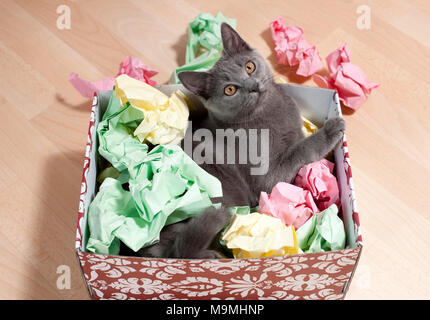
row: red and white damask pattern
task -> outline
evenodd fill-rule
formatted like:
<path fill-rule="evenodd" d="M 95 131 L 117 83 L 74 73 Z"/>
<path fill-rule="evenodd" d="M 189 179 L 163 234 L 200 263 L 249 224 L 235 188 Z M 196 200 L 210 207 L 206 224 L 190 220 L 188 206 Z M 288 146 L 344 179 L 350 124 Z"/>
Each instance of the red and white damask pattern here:
<path fill-rule="evenodd" d="M 87 283 L 94 299 L 233 299 L 286 299 L 342 299 L 344 295 L 343 289 L 350 278 L 359 253 L 360 248 L 324 253 L 254 259 L 214 259 L 210 260 L 172 259 L 149 259 L 130 257 L 110 256 L 78 252 Z"/>
<path fill-rule="evenodd" d="M 346 133 L 345 135 L 344 133 L 342 147 L 341 147 L 343 154 L 343 166 L 345 171 L 347 187 L 349 189 L 347 193 L 349 198 L 345 199 L 342 199 L 342 201 L 349 201 L 350 205 L 350 208 L 352 208 L 352 218 L 354 226 L 354 233 L 356 236 L 356 242 L 358 246 L 362 246 L 362 238 L 356 200 L 355 195 L 355 189 L 353 180 L 352 175 L 351 165 L 347 143 Z M 336 92 L 334 95 L 334 99 L 336 106 L 336 113 L 338 117 L 342 114 L 338 95 Z"/>
<path fill-rule="evenodd" d="M 95 130 L 95 126 L 96 108 L 98 104 L 98 97 L 96 93 L 93 98 L 88 132 L 86 148 L 83 169 L 83 173 L 82 177 L 80 199 L 78 213 L 77 233 L 76 234 L 75 248 L 78 249 L 81 247 L 82 239 L 82 227 L 84 220 L 85 202 L 85 198 L 87 191 L 87 178 L 90 165 L 90 154 L 93 142 L 93 135 Z"/>
<path fill-rule="evenodd" d="M 362 244 L 362 238 L 358 213 L 356 200 L 355 197 L 355 188 L 352 176 L 351 166 L 346 137 L 344 136 L 343 144 L 344 160 L 343 164 L 347 179 L 347 184 L 350 190 L 349 196 L 350 195 L 349 199 L 352 210 L 352 217 L 354 225 L 354 231 L 357 236 L 357 244 L 361 246 Z"/>

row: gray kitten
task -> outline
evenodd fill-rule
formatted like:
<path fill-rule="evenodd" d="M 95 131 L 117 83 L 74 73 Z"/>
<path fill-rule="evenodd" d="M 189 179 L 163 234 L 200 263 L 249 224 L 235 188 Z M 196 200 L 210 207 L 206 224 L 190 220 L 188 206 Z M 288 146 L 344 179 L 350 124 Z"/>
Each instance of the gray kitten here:
<path fill-rule="evenodd" d="M 306 139 L 302 132 L 302 122 L 300 112 L 293 100 L 280 89 L 280 85 L 275 83 L 270 68 L 258 51 L 250 47 L 227 23 L 221 25 L 223 48 L 222 56 L 212 69 L 206 72 L 182 71 L 178 75 L 183 85 L 189 90 L 200 97 L 209 114 L 196 125 L 193 121 L 195 129 L 206 128 L 215 133 L 215 129 L 260 129 L 269 129 L 269 169 L 267 175 L 250 175 L 250 164 L 206 164 L 200 165 L 207 171 L 218 178 L 222 182 L 223 196 L 221 209 L 210 209 L 199 215 L 182 222 L 167 226 L 162 230 L 159 243 L 141 250 L 137 253 L 142 256 L 185 258 L 220 258 L 219 254 L 215 251 L 218 235 L 232 217 L 226 207 L 234 205 L 248 205 L 252 207 L 258 205 L 260 191 L 270 192 L 276 183 L 281 181 L 290 182 L 294 179 L 299 169 L 304 165 L 320 160 L 330 152 L 342 138 L 345 130 L 345 121 L 339 117 L 327 120 L 323 127 Z M 254 148 L 261 149 L 257 144 Z"/>

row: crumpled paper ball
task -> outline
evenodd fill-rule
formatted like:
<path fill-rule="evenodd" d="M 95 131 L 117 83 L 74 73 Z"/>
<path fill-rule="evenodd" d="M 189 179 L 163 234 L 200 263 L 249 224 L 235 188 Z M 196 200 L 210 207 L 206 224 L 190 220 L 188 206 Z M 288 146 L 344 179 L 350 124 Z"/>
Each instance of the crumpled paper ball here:
<path fill-rule="evenodd" d="M 297 231 L 310 217 L 319 211 L 314 201 L 310 192 L 294 185 L 284 182 L 278 182 L 272 190 L 271 194 L 267 194 L 266 192 L 261 192 L 260 195 L 258 212 L 278 218 L 286 225 L 289 226 L 293 225 Z"/>
<path fill-rule="evenodd" d="M 288 227 L 279 219 L 255 212 L 250 214 L 236 214 L 233 219 L 230 225 L 222 237 L 228 249 L 232 249 L 235 258 L 259 258 L 273 256 L 280 256 L 290 254 L 295 254 L 299 253 L 298 242 L 293 225 Z"/>
<path fill-rule="evenodd" d="M 122 75 L 120 74 L 125 74 L 137 80 L 143 81 L 148 84 L 152 86 L 157 85 L 157 82 L 151 79 L 149 79 L 159 73 L 155 70 L 154 70 L 147 66 L 139 59 L 131 56 L 129 56 L 122 62 L 121 62 L 117 76 Z"/>
<path fill-rule="evenodd" d="M 143 81 L 153 86 L 157 85 L 157 82 L 151 79 L 150 78 L 159 73 L 155 70 L 154 70 L 147 66 L 140 60 L 136 57 L 128 56 L 121 62 L 119 68 L 118 72 L 116 76 L 123 74 L 127 74 L 133 78 Z M 79 77 L 79 75 L 75 73 L 71 73 L 69 76 L 69 80 L 71 84 L 76 88 L 83 97 L 92 98 L 95 92 L 99 92 L 103 91 L 112 90 L 115 83 L 115 77 L 111 76 L 99 81 L 90 82 Z"/>
<path fill-rule="evenodd" d="M 299 171 L 295 179 L 294 184 L 295 185 L 311 192 L 317 206 L 320 211 L 324 210 L 333 204 L 339 204 L 339 190 L 336 177 L 332 174 L 334 166 L 334 164 L 326 159 L 322 159 L 322 160 L 303 166 Z"/>
<path fill-rule="evenodd" d="M 340 250 L 345 248 L 346 236 L 343 221 L 337 216 L 338 210 L 337 206 L 333 204 L 328 208 L 310 218 L 297 232 L 297 236 L 300 248 L 306 253 L 313 252 L 331 251 Z"/>
<path fill-rule="evenodd" d="M 323 66 L 322 61 L 315 46 L 311 46 L 305 39 L 303 30 L 299 26 L 285 25 L 282 17 L 279 17 L 270 23 L 271 33 L 276 45 L 275 49 L 277 56 L 278 63 L 284 64 L 290 66 L 294 66 L 299 65 L 296 74 L 304 76 L 309 76 L 320 70 Z"/>
<path fill-rule="evenodd" d="M 357 110 L 364 102 L 371 91 L 377 88 L 379 84 L 369 81 L 363 70 L 358 66 L 351 63 L 351 56 L 349 47 L 345 44 L 326 57 L 326 61 L 329 69 L 330 77 L 327 77 L 316 74 L 313 77 L 314 82 L 320 87 L 337 90 L 339 98 L 344 104 L 347 107 Z"/>
<path fill-rule="evenodd" d="M 128 103 L 134 108 L 141 110 L 144 115 L 143 120 L 135 130 L 134 135 L 142 142 L 149 142 L 154 145 L 159 144 L 179 144 L 184 137 L 188 124 L 189 111 L 183 93 L 179 90 L 175 92 L 169 97 L 157 89 L 141 81 L 136 80 L 126 75 L 119 75 L 115 81 L 115 96 L 120 99 L 123 106 Z"/>
<path fill-rule="evenodd" d="M 219 59 L 222 55 L 223 45 L 221 35 L 221 24 L 225 22 L 235 29 L 236 25 L 236 20 L 225 17 L 220 11 L 215 17 L 209 13 L 200 13 L 195 19 L 189 23 L 188 30 L 188 41 L 186 47 L 185 60 L 185 64 L 174 70 L 170 78 L 169 83 L 181 83 L 177 75 L 182 71 L 205 71 L 210 69 Z"/>

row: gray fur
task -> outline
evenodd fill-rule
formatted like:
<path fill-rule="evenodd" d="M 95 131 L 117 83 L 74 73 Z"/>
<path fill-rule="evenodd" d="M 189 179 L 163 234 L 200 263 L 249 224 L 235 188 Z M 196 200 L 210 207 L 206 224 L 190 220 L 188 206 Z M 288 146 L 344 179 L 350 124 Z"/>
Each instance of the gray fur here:
<path fill-rule="evenodd" d="M 160 243 L 141 250 L 140 255 L 186 258 L 215 258 L 220 256 L 214 251 L 209 249 L 211 243 L 229 220 L 231 216 L 225 207 L 233 205 L 248 205 L 252 207 L 258 205 L 259 196 L 261 191 L 269 192 L 278 181 L 292 182 L 298 171 L 303 165 L 320 160 L 330 152 L 341 139 L 345 130 L 345 121 L 340 117 L 329 119 L 315 134 L 305 138 L 302 132 L 302 122 L 299 109 L 291 98 L 285 94 L 273 80 L 272 72 L 262 56 L 248 45 L 229 25 L 224 23 L 221 28 L 224 49 L 222 56 L 212 69 L 206 72 L 183 71 L 178 76 L 187 89 L 201 97 L 209 115 L 197 124 L 193 123 L 193 127 L 197 128 L 201 127 L 210 129 L 213 133 L 219 128 L 270 129 L 270 147 L 269 170 L 266 175 L 250 175 L 249 164 L 220 164 L 201 165 L 204 169 L 221 180 L 223 188 L 223 208 L 219 210 L 211 209 L 187 221 L 163 228 Z M 236 94 L 227 97 L 223 88 L 232 83 L 238 87 Z M 246 72 L 244 66 L 248 61 L 253 61 L 257 68 L 251 75 Z"/>

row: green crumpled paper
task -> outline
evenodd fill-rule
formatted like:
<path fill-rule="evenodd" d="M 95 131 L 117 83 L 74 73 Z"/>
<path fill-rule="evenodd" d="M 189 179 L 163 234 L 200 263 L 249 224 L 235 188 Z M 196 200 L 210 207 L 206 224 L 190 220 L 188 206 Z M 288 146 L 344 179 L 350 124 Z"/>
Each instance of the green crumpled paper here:
<path fill-rule="evenodd" d="M 220 28 L 222 23 L 226 22 L 234 28 L 236 27 L 236 20 L 227 18 L 220 12 L 216 16 L 206 13 L 199 14 L 189 25 L 188 30 L 189 39 L 186 48 L 185 64 L 174 71 L 168 83 L 181 83 L 177 76 L 180 71 L 190 70 L 195 71 L 205 71 L 210 69 L 219 59 L 221 57 L 223 48 Z"/>
<path fill-rule="evenodd" d="M 127 103 L 123 108 L 119 99 L 115 98 L 114 94 L 112 94 L 108 107 L 104 115 L 102 120 L 99 124 L 97 130 L 99 141 L 99 154 L 107 160 L 120 172 L 132 167 L 137 164 L 146 157 L 148 150 L 148 146 L 140 142 L 137 138 L 133 136 L 133 132 L 144 118 L 143 112 L 133 107 Z"/>
<path fill-rule="evenodd" d="M 137 251 L 141 248 L 158 242 L 161 229 L 166 225 L 181 221 L 202 212 L 207 208 L 213 205 L 210 198 L 222 196 L 222 188 L 219 180 L 205 171 L 192 160 L 178 145 L 158 145 L 148 152 L 148 147 L 133 136 L 133 132 L 143 118 L 143 113 L 129 105 L 121 106 L 119 100 L 112 95 L 108 108 L 97 129 L 99 140 L 99 153 L 109 161 L 120 173 L 118 180 L 107 176 L 101 185 L 99 190 L 89 207 L 88 216 L 88 223 L 90 235 L 86 248 L 91 252 L 106 254 L 119 254 L 119 239 L 131 249 Z M 128 181 L 129 191 L 123 189 L 124 181 Z"/>
<path fill-rule="evenodd" d="M 117 180 L 112 178 L 106 178 L 102 184 L 96 196 L 90 205 L 88 213 L 88 226 L 90 231 L 90 235 L 86 247 L 91 252 L 106 254 L 119 254 L 121 235 L 126 235 L 127 245 L 129 246 L 131 242 L 138 243 L 144 234 L 148 233 L 148 230 L 142 230 L 139 227 L 140 218 L 135 208 L 133 200 L 130 193 L 124 190 L 121 183 Z"/>
<path fill-rule="evenodd" d="M 340 250 L 345 248 L 345 241 L 346 237 L 343 223 L 341 219 L 337 216 L 338 210 L 337 206 L 333 203 L 330 207 L 323 211 L 314 215 L 295 232 L 298 240 L 299 246 L 305 253 L 312 253 L 326 251 L 331 251 Z"/>

